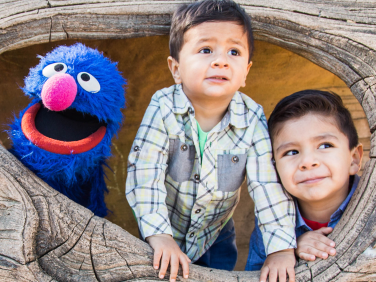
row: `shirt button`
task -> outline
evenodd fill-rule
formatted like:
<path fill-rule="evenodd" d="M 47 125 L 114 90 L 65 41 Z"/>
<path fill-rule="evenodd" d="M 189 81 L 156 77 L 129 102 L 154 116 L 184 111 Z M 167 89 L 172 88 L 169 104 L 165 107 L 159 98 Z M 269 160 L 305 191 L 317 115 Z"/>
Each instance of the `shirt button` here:
<path fill-rule="evenodd" d="M 184 151 L 186 151 L 188 148 L 186 144 L 185 144 L 181 146 L 181 150 Z"/>
<path fill-rule="evenodd" d="M 237 156 L 233 156 L 232 159 L 233 164 L 234 163 L 238 163 L 239 159 Z"/>
<path fill-rule="evenodd" d="M 198 209 L 194 212 L 197 214 L 201 212 L 201 209 Z"/>
<path fill-rule="evenodd" d="M 189 237 L 191 238 L 194 237 L 194 233 L 191 233 Z"/>
<path fill-rule="evenodd" d="M 200 176 L 197 174 L 195 174 L 194 177 L 195 180 L 198 181 L 200 180 Z"/>
<path fill-rule="evenodd" d="M 189 106 L 188 111 L 191 115 L 192 114 L 194 113 L 194 110 L 190 107 Z"/>
<path fill-rule="evenodd" d="M 140 147 L 139 146 L 135 146 L 134 149 L 134 151 L 139 151 L 140 149 Z"/>

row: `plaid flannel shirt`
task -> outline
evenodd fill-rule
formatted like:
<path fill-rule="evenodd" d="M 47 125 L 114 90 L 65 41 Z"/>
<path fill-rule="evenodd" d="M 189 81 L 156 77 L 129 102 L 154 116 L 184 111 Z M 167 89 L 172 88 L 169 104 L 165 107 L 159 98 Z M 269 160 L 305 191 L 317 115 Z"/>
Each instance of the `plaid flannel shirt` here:
<path fill-rule="evenodd" d="M 240 187 L 246 176 L 249 193 L 255 203 L 255 210 L 267 254 L 281 250 L 296 247 L 295 230 L 295 211 L 294 202 L 277 181 L 276 173 L 271 161 L 271 148 L 266 121 L 262 107 L 244 94 L 236 92 L 229 105 L 228 110 L 220 123 L 209 132 L 201 160 L 194 109 L 179 84 L 157 91 L 154 95 L 141 123 L 128 158 L 128 172 L 126 184 L 126 195 L 129 203 L 136 215 L 141 233 L 144 238 L 157 234 L 170 234 L 193 262 L 203 255 L 214 242 L 220 231 L 231 217 L 239 201 Z"/>

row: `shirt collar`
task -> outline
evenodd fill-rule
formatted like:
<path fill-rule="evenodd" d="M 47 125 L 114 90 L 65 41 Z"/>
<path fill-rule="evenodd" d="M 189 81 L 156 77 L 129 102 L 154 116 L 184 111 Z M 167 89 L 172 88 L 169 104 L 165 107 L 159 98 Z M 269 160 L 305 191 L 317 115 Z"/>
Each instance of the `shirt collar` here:
<path fill-rule="evenodd" d="M 230 124 L 238 128 L 248 127 L 252 120 L 249 120 L 259 115 L 257 113 L 259 110 L 260 106 L 254 102 L 251 98 L 245 97 L 252 101 L 247 101 L 244 99 L 239 91 L 236 91 L 230 103 L 227 111 L 220 124 L 221 131 Z M 188 98 L 185 94 L 182 88 L 182 84 L 176 84 L 173 97 L 173 104 L 172 111 L 176 114 L 184 114 L 188 111 L 193 110 L 192 114 L 194 117 L 194 109 L 191 103 Z M 251 109 L 250 107 L 254 108 L 256 109 Z"/>
<path fill-rule="evenodd" d="M 248 99 L 244 99 L 240 92 L 237 91 L 233 97 L 229 105 L 228 111 L 229 115 L 229 123 L 236 127 L 237 128 L 244 128 L 249 126 L 251 121 L 250 122 L 250 118 L 254 118 L 258 116 L 257 112 L 252 112 L 252 114 L 250 117 L 250 113 L 252 110 L 250 106 L 247 102 L 251 102 L 246 100 L 250 99 L 253 102 L 252 105 L 253 106 L 257 105 L 257 108 L 262 106 L 260 106 L 255 103 L 249 97 L 245 97 Z"/>
<path fill-rule="evenodd" d="M 186 113 L 189 109 L 189 108 L 193 109 L 193 107 L 191 103 L 183 91 L 181 83 L 174 86 L 176 87 L 175 88 L 173 98 L 173 105 L 172 110 L 174 114 L 182 114 Z"/>
<path fill-rule="evenodd" d="M 353 179 L 353 183 L 349 193 L 347 197 L 346 198 L 335 212 L 331 215 L 330 220 L 331 221 L 338 217 L 336 216 L 342 215 L 346 208 L 348 204 L 358 185 L 360 178 L 358 175 L 354 175 Z M 308 227 L 303 218 L 300 212 L 297 202 L 296 198 L 295 197 L 296 215 L 296 228 L 306 226 Z M 351 178 L 350 176 L 350 182 L 351 180 L 352 176 Z"/>
<path fill-rule="evenodd" d="M 304 226 L 308 227 L 303 218 L 300 212 L 296 198 L 294 198 L 296 210 L 296 228 L 304 227 Z"/>
<path fill-rule="evenodd" d="M 349 193 L 345 200 L 343 202 L 338 209 L 342 211 L 342 213 L 344 212 L 348 204 L 358 185 L 360 178 L 358 175 L 354 175 L 353 179 L 353 183 Z M 352 176 L 351 178 L 350 176 L 350 182 L 351 180 Z M 335 212 L 334 214 L 331 216 L 334 216 Z"/>

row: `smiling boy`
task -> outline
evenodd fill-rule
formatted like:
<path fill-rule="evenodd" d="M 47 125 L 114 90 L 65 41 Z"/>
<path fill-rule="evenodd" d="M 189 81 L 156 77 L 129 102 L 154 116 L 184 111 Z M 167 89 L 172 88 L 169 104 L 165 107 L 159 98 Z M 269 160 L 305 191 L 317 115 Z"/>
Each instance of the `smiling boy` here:
<path fill-rule="evenodd" d="M 241 185 L 247 175 L 248 190 L 255 203 L 255 213 L 259 220 L 268 256 L 261 280 L 265 280 L 270 271 L 270 281 L 275 281 L 278 275 L 283 282 L 287 272 L 293 282 L 295 260 L 293 249 L 296 245 L 294 226 L 295 211 L 292 199 L 285 193 L 278 181 L 271 159 L 271 147 L 262 107 L 237 90 L 243 86 L 252 63 L 253 40 L 250 18 L 241 7 L 232 1 L 217 1 L 209 0 L 181 6 L 173 15 L 170 36 L 170 53 L 168 65 L 176 84 L 155 93 L 142 121 L 129 156 L 126 190 L 127 198 L 136 215 L 141 234 L 154 250 L 154 268 L 160 268 L 159 277 L 163 278 L 170 264 L 170 280 L 175 281 L 180 263 L 184 277 L 188 277 L 189 262 L 208 267 L 231 270 L 235 267 L 237 256 L 234 225 L 232 216 L 239 199 Z"/>
<path fill-rule="evenodd" d="M 356 188 L 360 178 L 356 174 L 360 168 L 363 151 L 362 144 L 358 143 L 358 136 L 349 112 L 344 106 L 341 99 L 338 95 L 323 91 L 313 90 L 308 90 L 295 93 L 281 100 L 274 109 L 268 121 L 269 131 L 273 147 L 273 153 L 277 171 L 283 185 L 288 192 L 295 197 L 297 214 L 296 221 L 296 233 L 298 246 L 295 252 L 300 258 L 313 261 L 318 257 L 325 259 L 330 255 L 335 255 L 335 243 L 325 236 L 331 232 L 340 219 Z M 265 259 L 265 255 L 259 229 L 256 227 L 251 237 L 249 255 L 246 270 L 255 270 L 260 269 Z"/>

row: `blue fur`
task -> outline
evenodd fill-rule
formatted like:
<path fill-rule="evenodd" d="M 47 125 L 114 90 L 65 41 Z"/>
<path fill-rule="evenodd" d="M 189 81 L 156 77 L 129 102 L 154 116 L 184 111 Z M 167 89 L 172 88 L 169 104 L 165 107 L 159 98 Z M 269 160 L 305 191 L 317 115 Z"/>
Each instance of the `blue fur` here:
<path fill-rule="evenodd" d="M 72 46 L 59 46 L 45 56 L 40 58 L 40 63 L 30 70 L 29 74 L 25 79 L 25 86 L 23 90 L 25 94 L 33 98 L 32 102 L 20 114 L 11 125 L 11 130 L 8 132 L 13 144 L 11 151 L 21 162 L 51 186 L 71 199 L 93 211 L 95 215 L 104 216 L 108 213 L 104 200 L 104 193 L 108 191 L 105 184 L 103 167 L 107 158 L 111 156 L 111 140 L 120 127 L 123 117 L 121 110 L 125 107 L 124 88 L 126 83 L 117 69 L 117 63 L 113 63 L 98 51 L 78 43 Z M 69 108 L 74 108 L 78 111 L 95 115 L 102 121 L 106 121 L 107 129 L 104 138 L 97 146 L 87 152 L 71 155 L 61 155 L 46 151 L 32 144 L 24 135 L 21 129 L 21 120 L 26 110 L 31 106 L 41 101 L 41 92 L 43 85 L 48 79 L 42 75 L 42 69 L 51 63 L 64 62 L 68 68 L 67 72 L 76 80 L 78 90 L 75 100 Z M 101 90 L 97 93 L 91 93 L 84 90 L 77 81 L 77 74 L 85 71 L 94 76 L 100 84 Z"/>

